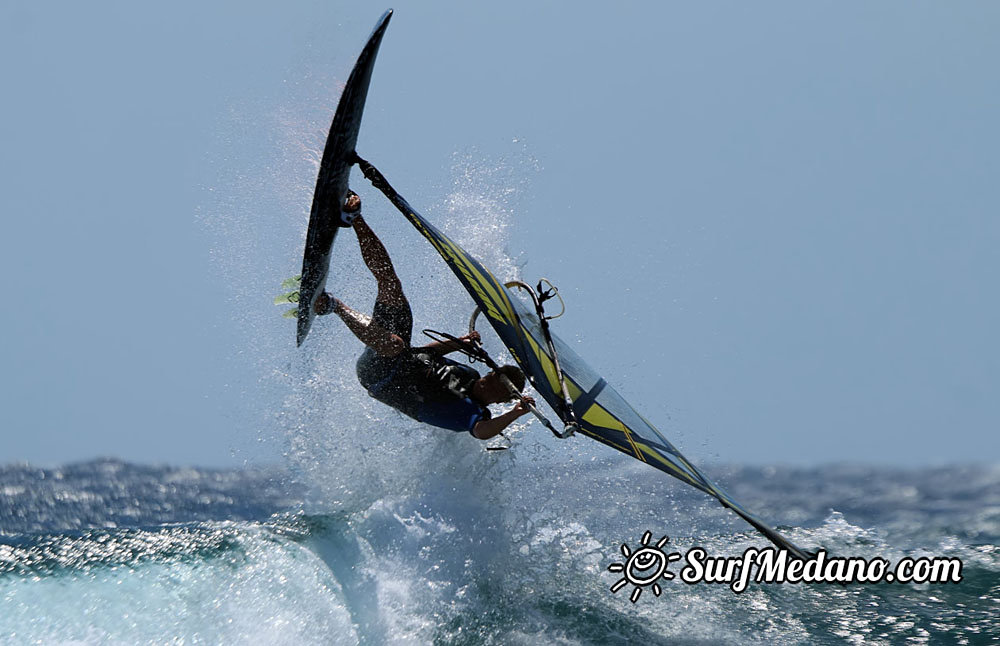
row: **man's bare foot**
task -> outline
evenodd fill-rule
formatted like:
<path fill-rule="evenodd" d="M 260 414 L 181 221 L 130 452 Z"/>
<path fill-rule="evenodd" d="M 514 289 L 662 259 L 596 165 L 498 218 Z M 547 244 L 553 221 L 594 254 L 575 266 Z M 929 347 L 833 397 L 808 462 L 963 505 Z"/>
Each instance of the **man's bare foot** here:
<path fill-rule="evenodd" d="M 347 213 L 355 213 L 360 210 L 361 204 L 360 198 L 357 194 L 350 190 L 348 192 L 343 209 L 342 210 Z"/>
<path fill-rule="evenodd" d="M 360 217 L 361 200 L 359 196 L 352 191 L 348 190 L 347 196 L 341 208 L 340 216 L 340 220 L 337 224 L 339 226 L 347 228 L 352 226 L 356 218 Z"/>
<path fill-rule="evenodd" d="M 315 314 L 320 315 L 325 315 L 330 313 L 334 310 L 335 304 L 335 299 L 331 297 L 329 293 L 323 292 L 315 300 L 313 309 Z"/>

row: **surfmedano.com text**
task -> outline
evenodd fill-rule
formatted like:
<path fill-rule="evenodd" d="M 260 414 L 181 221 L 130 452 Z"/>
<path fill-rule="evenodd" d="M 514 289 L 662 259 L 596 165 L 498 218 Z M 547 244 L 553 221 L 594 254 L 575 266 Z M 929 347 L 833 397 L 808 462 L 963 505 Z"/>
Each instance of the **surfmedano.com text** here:
<path fill-rule="evenodd" d="M 744 591 L 751 580 L 757 583 L 923 583 L 961 583 L 962 562 L 959 558 L 903 557 L 892 568 L 888 560 L 876 557 L 869 559 L 858 557 L 829 557 L 822 549 L 806 562 L 792 556 L 786 551 L 772 547 L 762 549 L 750 547 L 739 557 L 710 557 L 702 547 L 693 547 L 685 553 L 684 564 L 679 573 L 679 578 L 687 584 L 704 583 L 727 584 L 737 594 Z"/>

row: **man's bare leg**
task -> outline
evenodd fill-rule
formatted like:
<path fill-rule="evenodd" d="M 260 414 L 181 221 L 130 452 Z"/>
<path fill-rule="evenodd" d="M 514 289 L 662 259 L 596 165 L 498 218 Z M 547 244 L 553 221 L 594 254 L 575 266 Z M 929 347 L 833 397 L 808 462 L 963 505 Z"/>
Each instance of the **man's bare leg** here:
<path fill-rule="evenodd" d="M 364 262 L 377 280 L 378 286 L 377 302 L 399 306 L 408 304 L 401 285 L 385 247 L 360 215 L 360 198 L 351 191 L 345 203 L 344 212 L 355 213 L 353 227 L 357 235 Z M 357 338 L 383 356 L 395 356 L 406 348 L 405 340 L 372 322 L 370 318 L 351 308 L 338 299 L 324 292 L 316 301 L 315 309 L 318 314 L 336 313 Z"/>
<path fill-rule="evenodd" d="M 376 279 L 378 284 L 377 301 L 396 306 L 408 305 L 401 283 L 395 271 L 390 258 L 383 244 L 359 214 L 355 219 L 353 227 L 357 235 L 362 257 L 366 265 Z"/>
<path fill-rule="evenodd" d="M 332 312 L 338 315 L 345 324 L 360 341 L 375 350 L 381 356 L 394 356 L 406 349 L 406 343 L 402 338 L 387 331 L 373 321 L 367 316 L 351 308 L 338 299 L 327 296 Z"/>

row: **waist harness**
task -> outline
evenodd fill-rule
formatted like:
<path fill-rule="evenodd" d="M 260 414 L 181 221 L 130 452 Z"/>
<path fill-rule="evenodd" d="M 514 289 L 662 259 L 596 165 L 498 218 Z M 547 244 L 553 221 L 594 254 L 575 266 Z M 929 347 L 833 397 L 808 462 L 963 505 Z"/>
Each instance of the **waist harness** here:
<path fill-rule="evenodd" d="M 405 391 L 414 401 L 424 403 L 455 397 L 462 399 L 470 397 L 473 385 L 480 377 L 479 372 L 469 366 L 460 364 L 446 357 L 411 350 L 403 356 L 394 364 L 385 377 L 368 387 L 369 394 L 377 399 L 392 386 Z"/>

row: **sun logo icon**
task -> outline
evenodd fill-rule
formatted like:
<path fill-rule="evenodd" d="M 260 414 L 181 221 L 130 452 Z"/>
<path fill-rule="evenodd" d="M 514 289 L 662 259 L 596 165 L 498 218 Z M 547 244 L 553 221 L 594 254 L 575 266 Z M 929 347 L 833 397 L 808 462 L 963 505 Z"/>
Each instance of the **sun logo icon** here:
<path fill-rule="evenodd" d="M 612 585 L 611 592 L 615 593 L 630 583 L 635 586 L 630 598 L 631 603 L 636 603 L 644 587 L 650 586 L 654 595 L 658 597 L 662 591 L 658 579 L 670 580 L 674 579 L 674 574 L 668 571 L 668 564 L 681 559 L 681 553 L 666 554 L 661 548 L 670 541 L 668 536 L 663 536 L 654 546 L 650 546 L 651 532 L 646 530 L 641 539 L 642 547 L 634 552 L 624 542 L 621 547 L 621 552 L 627 559 L 625 563 L 614 563 L 608 566 L 608 572 L 623 573 L 623 577 Z"/>

